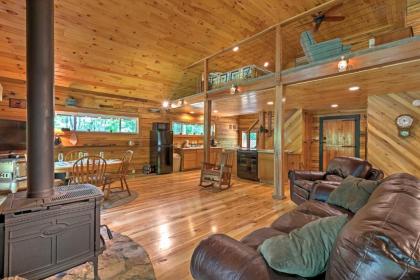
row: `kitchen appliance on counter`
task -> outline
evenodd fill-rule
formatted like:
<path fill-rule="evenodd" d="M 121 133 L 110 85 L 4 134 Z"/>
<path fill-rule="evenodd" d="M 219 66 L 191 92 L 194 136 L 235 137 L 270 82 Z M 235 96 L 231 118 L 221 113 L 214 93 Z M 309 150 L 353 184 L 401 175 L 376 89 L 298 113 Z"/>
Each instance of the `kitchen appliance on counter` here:
<path fill-rule="evenodd" d="M 258 181 L 258 151 L 256 150 L 250 150 L 241 149 L 237 150 L 237 175 L 239 178 L 251 180 L 256 181 Z"/>
<path fill-rule="evenodd" d="M 170 129 L 170 123 L 153 123 L 152 129 L 150 133 L 150 163 L 152 167 L 156 174 L 163 174 L 172 173 L 173 169 L 173 133 Z"/>

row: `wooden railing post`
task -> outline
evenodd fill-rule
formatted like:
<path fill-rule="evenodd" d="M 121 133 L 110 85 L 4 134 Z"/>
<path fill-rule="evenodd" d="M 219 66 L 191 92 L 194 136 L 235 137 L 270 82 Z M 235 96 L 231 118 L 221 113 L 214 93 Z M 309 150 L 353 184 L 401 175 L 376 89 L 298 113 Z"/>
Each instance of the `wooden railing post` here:
<path fill-rule="evenodd" d="M 204 154 L 204 162 L 210 162 L 210 155 L 211 133 L 211 121 L 212 105 L 212 101 L 208 99 L 208 61 L 206 58 L 204 61 L 204 70 L 203 74 L 204 82 L 203 91 L 205 100 L 204 101 L 204 150 L 203 148 Z"/>

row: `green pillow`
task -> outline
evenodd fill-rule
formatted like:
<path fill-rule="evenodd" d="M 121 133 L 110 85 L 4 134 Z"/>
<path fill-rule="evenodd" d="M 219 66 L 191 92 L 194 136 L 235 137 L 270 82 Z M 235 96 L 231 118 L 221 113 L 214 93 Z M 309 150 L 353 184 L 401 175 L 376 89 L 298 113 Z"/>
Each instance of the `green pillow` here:
<path fill-rule="evenodd" d="M 375 181 L 367 180 L 361 178 L 357 178 L 352 176 L 348 176 L 341 182 L 340 186 L 331 193 L 328 198 L 327 203 L 331 204 L 336 205 L 349 210 L 354 213 L 355 213 L 366 204 L 372 192 L 375 190 L 379 183 L 379 181 Z"/>
<path fill-rule="evenodd" d="M 298 275 L 304 277 L 314 277 L 326 271 L 328 260 L 335 240 L 341 229 L 347 221 L 347 215 L 341 215 L 339 216 L 321 218 L 307 224 L 301 228 L 293 230 L 287 235 L 283 235 L 277 236 L 267 239 L 260 245 L 259 250 L 271 268 L 277 271 L 285 273 Z"/>

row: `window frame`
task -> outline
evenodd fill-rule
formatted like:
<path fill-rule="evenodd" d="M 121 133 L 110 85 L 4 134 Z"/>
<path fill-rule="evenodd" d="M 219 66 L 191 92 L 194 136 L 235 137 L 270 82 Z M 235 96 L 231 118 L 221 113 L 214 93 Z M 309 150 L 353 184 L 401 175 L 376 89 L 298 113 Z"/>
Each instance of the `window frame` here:
<path fill-rule="evenodd" d="M 85 113 L 78 112 L 62 111 L 55 111 L 54 118 L 58 115 L 71 116 L 73 117 L 73 129 L 70 129 L 70 131 L 81 133 L 92 133 L 119 134 L 123 134 L 136 135 L 140 133 L 139 117 L 130 116 L 112 115 L 105 114 Z M 89 117 L 98 119 L 101 118 L 118 119 L 119 123 L 119 128 L 118 132 L 102 131 L 91 131 L 79 130 L 77 129 L 78 117 Z M 135 120 L 136 124 L 136 132 L 122 132 L 121 129 L 122 120 Z M 55 120 L 54 123 L 54 129 L 64 129 L 55 127 Z"/>
<path fill-rule="evenodd" d="M 174 136 L 193 136 L 191 137 L 198 136 L 204 136 L 204 124 L 202 123 L 187 122 L 177 121 L 172 121 L 171 124 L 171 129 L 173 132 Z M 184 126 L 187 126 L 189 125 L 198 126 L 196 125 L 202 126 L 203 132 L 203 134 L 184 134 L 182 133 L 185 129 L 185 131 L 187 131 L 186 127 L 184 128 Z M 174 125 L 175 124 L 180 124 L 181 126 L 181 132 L 180 134 L 175 134 L 174 129 L 173 131 Z M 215 135 L 216 127 L 216 126 L 213 122 L 211 125 L 211 135 L 213 136 Z"/>

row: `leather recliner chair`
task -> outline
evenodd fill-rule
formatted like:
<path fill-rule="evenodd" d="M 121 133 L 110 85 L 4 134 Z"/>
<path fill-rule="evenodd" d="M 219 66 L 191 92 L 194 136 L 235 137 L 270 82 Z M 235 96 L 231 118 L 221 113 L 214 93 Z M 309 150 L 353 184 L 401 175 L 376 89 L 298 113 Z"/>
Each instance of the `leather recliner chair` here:
<path fill-rule="evenodd" d="M 368 162 L 359 158 L 349 157 L 337 157 L 330 161 L 325 172 L 321 171 L 309 171 L 295 170 L 289 171 L 290 188 L 291 198 L 296 204 L 301 204 L 309 199 L 314 188 L 317 183 L 327 183 L 331 185 L 339 186 L 343 179 L 350 175 L 370 180 L 378 180 L 382 179 L 384 175 L 382 171 L 371 167 L 373 166 Z"/>
<path fill-rule="evenodd" d="M 267 265 L 263 257 L 257 250 L 258 246 L 266 239 L 278 235 L 287 234 L 293 230 L 319 218 L 344 214 L 348 214 L 350 219 L 340 232 L 332 249 L 326 272 L 311 279 L 346 280 L 381 279 L 420 279 L 420 251 L 419 236 L 420 220 L 417 215 L 420 211 L 420 180 L 410 174 L 395 174 L 383 180 L 370 197 L 366 205 L 355 214 L 338 207 L 324 203 L 334 186 L 326 184 L 318 184 L 312 195 L 312 199 L 300 205 L 293 210 L 281 216 L 270 227 L 260 228 L 239 241 L 222 234 L 213 235 L 206 239 L 201 241 L 193 253 L 190 269 L 195 280 L 277 280 L 306 279 L 299 276 L 276 272 Z"/>

